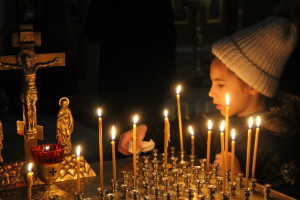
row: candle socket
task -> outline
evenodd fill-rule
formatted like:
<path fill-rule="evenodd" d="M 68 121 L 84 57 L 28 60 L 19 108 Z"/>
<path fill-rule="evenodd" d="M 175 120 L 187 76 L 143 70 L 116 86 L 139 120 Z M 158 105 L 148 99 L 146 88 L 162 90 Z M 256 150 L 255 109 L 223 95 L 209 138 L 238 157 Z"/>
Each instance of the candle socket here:
<path fill-rule="evenodd" d="M 263 195 L 265 199 L 269 199 L 269 195 L 271 191 L 271 185 L 269 184 L 265 184 L 263 190 Z"/>
<path fill-rule="evenodd" d="M 200 179 L 196 180 L 195 185 L 195 186 L 197 190 L 197 194 L 200 195 L 202 194 L 202 189 L 205 182 L 203 181 L 205 180 L 198 180 Z"/>
<path fill-rule="evenodd" d="M 124 185 L 128 185 L 129 181 L 129 174 L 131 173 L 125 170 L 123 170 L 122 173 L 123 179 L 123 183 Z"/>
<path fill-rule="evenodd" d="M 173 195 L 173 193 L 169 192 L 165 193 L 164 192 L 164 196 L 167 200 L 171 200 Z"/>
<path fill-rule="evenodd" d="M 160 189 L 159 186 L 154 186 L 152 189 L 156 200 L 160 199 L 159 198 L 160 193 Z"/>
<path fill-rule="evenodd" d="M 169 189 L 170 181 L 168 177 L 164 177 L 163 180 L 164 189 L 164 193 L 168 193 L 169 191 Z"/>
<path fill-rule="evenodd" d="M 215 198 L 214 195 L 216 191 L 216 186 L 214 185 L 209 185 L 208 187 L 208 191 L 209 199 L 214 199 Z"/>
<path fill-rule="evenodd" d="M 204 180 L 206 184 L 206 185 L 210 185 L 211 176 L 211 172 L 205 172 L 204 175 Z"/>
<path fill-rule="evenodd" d="M 150 181 L 148 180 L 144 180 L 143 183 L 144 195 L 147 196 L 149 195 L 150 183 Z"/>
<path fill-rule="evenodd" d="M 174 183 L 173 185 L 175 188 L 176 195 L 176 199 L 180 198 L 182 190 L 182 188 L 183 184 L 179 183 Z"/>
<path fill-rule="evenodd" d="M 235 192 L 236 190 L 236 186 L 237 186 L 236 182 L 233 182 L 229 183 L 229 196 L 232 197 L 236 196 Z"/>
<path fill-rule="evenodd" d="M 219 165 L 220 164 L 214 163 L 212 165 L 212 175 L 213 177 L 217 177 L 218 173 L 218 169 Z"/>
<path fill-rule="evenodd" d="M 99 187 L 98 189 L 97 187 L 98 195 L 99 200 L 105 200 L 106 193 L 105 195 L 106 191 L 106 190 L 102 188 Z"/>
<path fill-rule="evenodd" d="M 200 169 L 201 173 L 204 173 L 205 169 L 206 161 L 206 159 L 201 159 L 199 160 L 200 164 Z"/>
<path fill-rule="evenodd" d="M 194 179 L 194 184 L 199 178 L 200 170 L 200 166 L 194 166 L 192 167 L 193 173 L 192 171 Z"/>
<path fill-rule="evenodd" d="M 121 193 L 122 191 L 121 199 L 122 199 L 126 200 L 128 197 L 129 186 L 125 184 L 122 184 L 121 187 Z"/>
<path fill-rule="evenodd" d="M 249 200 L 250 196 L 250 188 L 243 188 L 243 194 L 245 198 L 245 200 Z"/>
<path fill-rule="evenodd" d="M 185 184 L 185 189 L 187 189 L 191 187 L 191 174 L 184 174 L 183 176 L 183 180 Z"/>
<path fill-rule="evenodd" d="M 172 169 L 175 169 L 177 166 L 177 162 L 178 158 L 176 157 L 171 157 L 170 159 L 171 161 Z"/>
<path fill-rule="evenodd" d="M 181 157 L 180 163 L 186 162 L 184 160 L 184 156 L 185 152 L 183 151 L 181 151 L 180 154 L 180 159 Z"/>
<path fill-rule="evenodd" d="M 107 199 L 109 200 L 113 200 L 117 199 L 117 195 L 113 194 L 115 193 L 110 193 L 108 194 L 107 195 Z"/>
<path fill-rule="evenodd" d="M 190 165 L 193 169 L 195 162 L 195 156 L 194 155 L 190 155 Z"/>
<path fill-rule="evenodd" d="M 82 200 L 83 198 L 82 197 L 82 193 L 75 193 L 74 198 L 76 200 Z"/>
<path fill-rule="evenodd" d="M 157 160 L 158 153 L 158 149 L 153 149 L 152 152 L 153 160 Z"/>
<path fill-rule="evenodd" d="M 237 176 L 236 180 L 237 186 L 239 189 L 242 188 L 243 185 L 242 182 L 244 174 L 242 173 L 238 173 Z"/>
<path fill-rule="evenodd" d="M 229 197 L 227 192 L 221 192 L 221 196 L 222 194 L 221 200 L 229 200 Z"/>
<path fill-rule="evenodd" d="M 137 176 L 138 177 L 133 176 L 132 178 L 133 190 L 139 191 L 138 190 L 138 184 L 139 182 L 138 181 L 139 177 Z"/>
<path fill-rule="evenodd" d="M 216 180 L 217 191 L 218 190 L 222 190 L 223 182 L 223 177 L 219 176 L 218 176 Z"/>
<path fill-rule="evenodd" d="M 256 179 L 252 179 L 254 180 L 250 180 L 249 183 L 249 187 L 251 192 L 254 192 L 256 187 Z"/>
<path fill-rule="evenodd" d="M 134 200 L 138 200 L 138 194 L 139 194 L 137 190 L 132 190 L 130 191 L 131 195 L 131 199 Z"/>
<path fill-rule="evenodd" d="M 187 189 L 187 194 L 188 200 L 193 200 L 194 196 L 194 190 L 192 188 L 188 188 L 190 189 Z"/>
<path fill-rule="evenodd" d="M 175 155 L 175 153 L 176 147 L 172 146 L 171 148 L 170 146 L 170 159 L 172 159 Z"/>
<path fill-rule="evenodd" d="M 111 180 L 112 193 L 115 194 L 116 194 L 118 189 L 118 181 L 116 181 L 112 179 Z"/>

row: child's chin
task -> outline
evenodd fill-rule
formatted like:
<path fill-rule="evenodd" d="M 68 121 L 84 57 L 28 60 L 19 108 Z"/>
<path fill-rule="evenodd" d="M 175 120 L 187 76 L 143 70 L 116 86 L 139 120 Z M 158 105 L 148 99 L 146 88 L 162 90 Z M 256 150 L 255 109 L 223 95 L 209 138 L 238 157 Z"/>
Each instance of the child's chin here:
<path fill-rule="evenodd" d="M 220 113 L 224 118 L 226 114 L 224 110 L 220 110 Z"/>

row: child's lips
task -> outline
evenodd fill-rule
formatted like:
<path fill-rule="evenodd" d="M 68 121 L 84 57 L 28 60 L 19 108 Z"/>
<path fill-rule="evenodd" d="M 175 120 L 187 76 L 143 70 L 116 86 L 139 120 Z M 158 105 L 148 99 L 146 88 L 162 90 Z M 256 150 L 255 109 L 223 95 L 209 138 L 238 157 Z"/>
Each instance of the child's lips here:
<path fill-rule="evenodd" d="M 221 106 L 222 107 L 220 104 L 216 104 L 216 108 L 217 110 L 221 110 Z"/>

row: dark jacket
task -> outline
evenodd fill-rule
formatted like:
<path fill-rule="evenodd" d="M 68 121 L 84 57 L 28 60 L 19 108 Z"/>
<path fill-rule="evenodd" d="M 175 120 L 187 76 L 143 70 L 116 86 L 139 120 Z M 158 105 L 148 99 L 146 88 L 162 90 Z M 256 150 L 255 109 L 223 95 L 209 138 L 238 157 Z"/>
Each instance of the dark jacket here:
<path fill-rule="evenodd" d="M 300 144 L 300 98 L 286 93 L 279 92 L 274 98 L 268 99 L 266 109 L 259 113 L 252 115 L 254 122 L 252 130 L 252 137 L 250 171 L 250 179 L 255 136 L 255 119 L 258 115 L 262 118 L 260 129 L 255 177 L 260 184 L 271 184 L 272 188 L 293 197 L 300 198 L 300 185 L 299 168 L 300 156 L 299 152 Z M 187 125 L 193 125 L 195 133 L 195 149 L 198 159 L 206 157 L 207 129 L 207 123 L 208 119 L 212 120 L 214 125 L 213 127 L 211 143 L 211 162 L 213 162 L 216 154 L 220 153 L 220 134 L 219 125 L 224 118 L 219 113 L 213 113 L 195 116 L 192 120 L 187 121 L 183 120 L 184 149 L 186 154 L 190 154 L 190 135 L 187 130 Z M 246 117 L 238 117 L 234 116 L 229 118 L 229 129 L 235 128 L 236 132 L 236 147 L 235 154 L 240 162 L 241 169 L 245 174 L 246 164 L 248 121 L 250 116 Z M 153 137 L 156 143 L 156 147 L 162 152 L 163 146 L 163 130 L 160 125 L 153 126 L 151 124 L 148 129 L 149 136 Z M 175 146 L 177 150 L 180 150 L 178 128 L 178 121 L 171 122 L 171 141 L 170 146 Z M 230 136 L 228 144 L 230 152 L 231 142 Z M 185 160 L 190 160 L 187 156 Z"/>

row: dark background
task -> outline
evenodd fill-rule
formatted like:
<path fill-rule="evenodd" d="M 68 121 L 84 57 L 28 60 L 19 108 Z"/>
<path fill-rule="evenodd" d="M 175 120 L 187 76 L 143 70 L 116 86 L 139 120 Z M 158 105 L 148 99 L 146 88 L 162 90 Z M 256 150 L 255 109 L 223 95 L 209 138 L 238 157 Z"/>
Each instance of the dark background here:
<path fill-rule="evenodd" d="M 187 118 L 189 113 L 206 111 L 209 107 L 200 107 L 207 104 L 207 91 L 210 85 L 208 72 L 211 55 L 208 47 L 218 39 L 257 22 L 272 14 L 275 7 L 282 1 L 278 0 L 214 0 L 210 1 L 168 0 L 140 1 L 60 0 L 0 0 L 0 55 L 15 55 L 19 49 L 11 47 L 11 34 L 18 31 L 19 24 L 28 23 L 33 24 L 34 30 L 41 33 L 42 46 L 34 48 L 36 53 L 57 52 L 66 52 L 66 66 L 43 69 L 37 72 L 37 84 L 39 95 L 37 107 L 38 124 L 43 125 L 44 129 L 45 140 L 38 143 L 56 143 L 55 135 L 56 117 L 59 108 L 58 102 L 61 97 L 65 96 L 70 99 L 70 105 L 75 121 L 75 129 L 72 137 L 73 145 L 82 144 L 83 148 L 83 153 L 90 162 L 97 161 L 98 157 L 97 116 L 96 111 L 99 106 L 103 107 L 105 143 L 104 147 L 105 159 L 110 159 L 109 139 L 110 135 L 110 125 L 114 123 L 118 128 L 118 134 L 131 127 L 133 113 L 142 113 L 141 122 L 149 119 L 162 116 L 162 107 L 166 105 L 174 109 L 175 85 L 179 82 L 184 84 L 185 92 L 182 104 L 188 106 L 183 116 Z M 2 152 L 5 162 L 23 159 L 23 137 L 16 134 L 16 120 L 21 120 L 22 114 L 20 92 L 22 73 L 15 71 L 0 71 L 0 116 L 3 123 L 4 135 L 4 145 Z M 299 46 L 290 59 L 280 87 L 296 94 L 299 94 L 297 75 L 299 74 Z M 189 101 L 201 97 L 203 102 L 196 106 Z M 197 41 L 196 33 L 197 27 L 200 34 Z M 199 57 L 195 56 L 196 47 Z"/>

